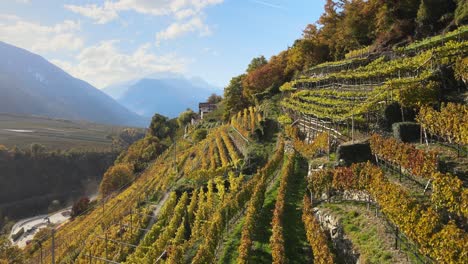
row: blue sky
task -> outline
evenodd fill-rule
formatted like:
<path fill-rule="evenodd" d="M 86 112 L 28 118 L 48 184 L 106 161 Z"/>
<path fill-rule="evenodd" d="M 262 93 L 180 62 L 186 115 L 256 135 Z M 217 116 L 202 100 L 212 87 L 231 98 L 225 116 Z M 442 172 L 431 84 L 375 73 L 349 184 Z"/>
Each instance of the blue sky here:
<path fill-rule="evenodd" d="M 261 55 L 268 58 L 287 48 L 299 37 L 307 24 L 315 22 L 323 11 L 324 0 L 140 0 L 69 0 L 65 1 L 47 0 L 0 0 L 0 40 L 26 49 L 43 56 L 76 77 L 89 82 L 98 88 L 128 80 L 141 78 L 159 72 L 179 72 L 189 77 L 198 76 L 221 88 L 229 82 L 230 78 L 243 72 L 252 58 Z"/>

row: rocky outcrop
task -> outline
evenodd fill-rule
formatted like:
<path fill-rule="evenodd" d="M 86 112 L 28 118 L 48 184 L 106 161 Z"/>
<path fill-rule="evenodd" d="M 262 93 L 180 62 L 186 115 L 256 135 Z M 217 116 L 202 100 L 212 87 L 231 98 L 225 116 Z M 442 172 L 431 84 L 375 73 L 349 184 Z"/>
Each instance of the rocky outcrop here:
<path fill-rule="evenodd" d="M 361 263 L 360 258 L 360 254 L 357 250 L 353 248 L 352 242 L 347 238 L 343 231 L 343 228 L 339 218 L 324 210 L 318 208 L 314 208 L 314 213 L 316 217 L 321 225 L 324 231 L 332 242 L 334 252 L 339 263 L 352 264 L 357 264 Z"/>

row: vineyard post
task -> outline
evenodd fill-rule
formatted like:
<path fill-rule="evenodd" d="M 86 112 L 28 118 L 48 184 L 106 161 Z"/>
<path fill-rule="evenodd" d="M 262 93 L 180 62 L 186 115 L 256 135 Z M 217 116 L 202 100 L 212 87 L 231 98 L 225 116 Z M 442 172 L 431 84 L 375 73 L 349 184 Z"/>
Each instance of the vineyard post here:
<path fill-rule="evenodd" d="M 52 237 L 51 248 L 51 256 L 52 264 L 55 264 L 55 228 L 52 228 L 51 233 Z"/>
<path fill-rule="evenodd" d="M 226 233 L 228 233 L 228 229 L 229 215 L 229 207 L 227 207 L 226 214 Z"/>
<path fill-rule="evenodd" d="M 354 112 L 352 115 L 352 132 L 351 130 L 352 136 L 352 143 L 354 143 Z"/>
<path fill-rule="evenodd" d="M 106 228 L 105 235 L 105 258 L 108 259 L 108 237 L 107 230 Z"/>
<path fill-rule="evenodd" d="M 311 206 L 313 203 L 313 194 L 311 190 L 310 191 L 310 196 Z"/>
<path fill-rule="evenodd" d="M 174 163 L 176 175 L 178 174 L 177 158 L 177 147 L 175 138 L 174 141 Z"/>
<path fill-rule="evenodd" d="M 132 223 L 133 219 L 132 221 L 133 217 L 133 211 L 134 210 L 130 209 L 130 234 L 133 235 Z"/>
<path fill-rule="evenodd" d="M 370 207 L 370 198 L 368 193 L 366 198 L 367 204 L 367 211 L 369 211 Z"/>
<path fill-rule="evenodd" d="M 328 135 L 327 139 L 328 149 L 328 161 L 330 161 L 330 154 L 331 150 L 330 139 L 330 127 L 328 127 Z"/>
<path fill-rule="evenodd" d="M 424 189 L 423 193 L 424 195 L 427 191 L 427 189 L 428 189 L 431 182 L 431 179 L 429 179 Z"/>
<path fill-rule="evenodd" d="M 402 167 L 400 163 L 399 168 L 399 182 L 401 182 L 402 172 Z"/>
<path fill-rule="evenodd" d="M 40 264 L 43 264 L 43 252 L 42 243 L 39 243 L 40 249 Z"/>
<path fill-rule="evenodd" d="M 420 144 L 423 144 L 423 128 L 421 124 L 420 127 Z"/>
<path fill-rule="evenodd" d="M 120 241 L 121 239 L 120 249 L 121 255 L 123 251 L 123 233 L 124 231 L 122 225 L 122 219 L 119 220 L 120 234 Z"/>
<path fill-rule="evenodd" d="M 398 227 L 395 227 L 395 250 L 398 249 L 398 234 L 399 232 Z"/>

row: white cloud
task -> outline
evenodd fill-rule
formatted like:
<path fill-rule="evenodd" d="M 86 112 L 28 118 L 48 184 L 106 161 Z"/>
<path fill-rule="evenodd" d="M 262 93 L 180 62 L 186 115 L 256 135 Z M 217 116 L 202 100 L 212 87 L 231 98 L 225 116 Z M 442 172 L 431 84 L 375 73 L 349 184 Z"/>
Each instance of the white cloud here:
<path fill-rule="evenodd" d="M 92 4 L 83 6 L 69 5 L 65 5 L 65 8 L 71 11 L 90 18 L 94 20 L 98 24 L 104 24 L 109 22 L 119 17 L 116 9 L 112 7 L 112 3 L 106 2 L 103 7 L 100 7 L 95 4 Z"/>
<path fill-rule="evenodd" d="M 16 16 L 8 15 L 0 15 L 0 40 L 35 52 L 42 52 L 66 50 L 66 51 L 77 50 L 83 46 L 83 40 L 75 34 L 80 30 L 80 23 L 75 21 L 67 20 L 51 26 L 46 26 L 33 22 L 24 20 Z"/>
<path fill-rule="evenodd" d="M 208 26 L 204 24 L 203 20 L 199 17 L 192 17 L 189 21 L 183 22 L 175 22 L 173 23 L 163 31 L 157 33 L 156 37 L 156 41 L 159 46 L 160 40 L 167 40 L 176 38 L 187 33 L 194 32 L 198 31 L 201 36 L 211 35 L 211 31 Z"/>
<path fill-rule="evenodd" d="M 131 53 L 123 53 L 117 49 L 118 40 L 102 41 L 94 46 L 86 48 L 76 56 L 76 63 L 71 63 L 66 61 L 52 60 L 52 62 L 77 78 L 84 79 L 97 87 L 102 88 L 111 84 L 128 80 L 141 78 L 156 72 L 176 72 L 180 73 L 185 71 L 187 61 L 174 54 L 160 55 L 158 56 L 150 51 L 150 44 L 144 44 Z"/>
<path fill-rule="evenodd" d="M 65 8 L 71 11 L 93 19 L 99 23 L 107 23 L 117 18 L 120 11 L 134 11 L 139 13 L 157 16 L 173 16 L 177 18 L 185 18 L 189 15 L 194 15 L 201 12 L 206 7 L 222 3 L 225 0 L 119 0 L 114 2 L 112 1 L 106 0 L 103 5 L 99 6 L 95 4 L 90 4 L 82 6 L 76 5 L 65 5 Z"/>
<path fill-rule="evenodd" d="M 27 4 L 31 2 L 31 0 L 15 0 L 16 2 L 21 3 Z"/>
<path fill-rule="evenodd" d="M 219 52 L 217 50 L 210 48 L 206 47 L 208 48 L 204 48 L 203 51 L 205 53 L 209 54 L 213 56 L 220 56 Z"/>
<path fill-rule="evenodd" d="M 132 11 L 143 14 L 155 16 L 168 16 L 174 20 L 167 28 L 157 33 L 157 42 L 166 39 L 171 39 L 189 33 L 198 32 L 200 36 L 205 36 L 211 33 L 209 26 L 205 25 L 203 19 L 203 10 L 208 7 L 222 3 L 225 0 L 122 0 L 114 1 L 107 0 L 101 5 L 91 4 L 79 6 L 80 5 L 65 5 L 66 9 L 92 19 L 99 24 L 104 24 L 112 21 L 118 18 L 120 12 L 127 11 Z"/>

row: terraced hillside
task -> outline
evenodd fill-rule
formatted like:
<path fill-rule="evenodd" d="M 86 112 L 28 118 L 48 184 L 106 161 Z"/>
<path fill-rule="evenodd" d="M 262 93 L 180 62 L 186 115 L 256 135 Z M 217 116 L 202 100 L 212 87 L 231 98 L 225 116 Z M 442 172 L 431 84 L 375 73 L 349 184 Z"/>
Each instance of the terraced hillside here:
<path fill-rule="evenodd" d="M 183 132 L 173 138 L 172 145 L 156 158 L 132 180 L 105 197 L 101 196 L 96 204 L 73 220 L 40 235 L 24 250 L 26 262 L 35 263 L 176 263 L 468 263 L 468 210 L 467 168 L 468 111 L 466 93 L 468 42 L 467 27 L 462 25 L 453 31 L 406 45 L 377 52 L 368 47 L 348 52 L 344 59 L 311 66 L 286 82 L 278 76 L 284 74 L 276 64 L 283 54 L 276 56 L 255 70 L 245 72 L 247 77 L 234 78 L 226 89 L 225 98 L 219 105 L 223 115 L 217 123 L 205 121 L 178 128 Z M 268 84 L 263 90 L 258 89 L 255 77 Z M 198 139 L 201 130 L 207 131 L 206 138 Z M 275 80 L 264 81 L 265 76 Z"/>

